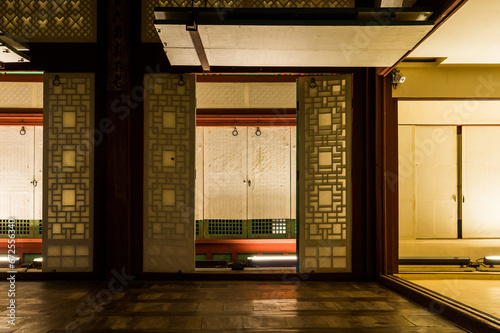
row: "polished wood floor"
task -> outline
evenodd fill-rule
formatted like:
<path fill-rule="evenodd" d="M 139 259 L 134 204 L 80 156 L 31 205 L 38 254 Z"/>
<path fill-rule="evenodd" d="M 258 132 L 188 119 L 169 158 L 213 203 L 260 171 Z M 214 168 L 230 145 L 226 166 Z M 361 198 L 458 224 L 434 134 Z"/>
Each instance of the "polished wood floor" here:
<path fill-rule="evenodd" d="M 471 273 L 452 273 L 448 272 L 438 273 L 415 273 L 397 274 L 402 278 L 443 295 L 497 318 L 500 318 L 500 273 L 496 272 L 482 272 L 476 271 Z"/>
<path fill-rule="evenodd" d="M 89 332 L 107 332 L 111 331 L 136 332 L 309 332 L 465 332 L 454 324 L 403 298 L 397 294 L 375 283 L 291 282 L 175 282 L 125 281 L 126 287 L 115 281 L 111 283 L 83 282 L 16 282 L 16 326 L 10 326 L 7 322 L 7 282 L 0 285 L 2 317 L 0 328 L 2 332 Z"/>

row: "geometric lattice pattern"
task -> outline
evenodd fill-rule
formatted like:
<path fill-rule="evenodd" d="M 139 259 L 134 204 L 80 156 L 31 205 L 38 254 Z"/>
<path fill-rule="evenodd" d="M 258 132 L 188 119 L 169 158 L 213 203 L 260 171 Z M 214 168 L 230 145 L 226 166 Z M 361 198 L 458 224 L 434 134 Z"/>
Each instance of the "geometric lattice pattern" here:
<path fill-rule="evenodd" d="M 196 7 L 227 8 L 350 8 L 354 7 L 354 0 L 310 0 L 306 1 L 300 0 L 207 0 L 209 1 L 201 0 L 143 0 L 143 42 L 157 42 L 159 38 L 153 23 L 155 18 L 154 11 L 154 7 Z"/>
<path fill-rule="evenodd" d="M 197 83 L 197 107 L 200 108 L 296 108 L 296 83 L 233 83 Z"/>
<path fill-rule="evenodd" d="M 3 108 L 43 108 L 43 83 L 21 82 L 0 82 L 0 106 Z"/>
<path fill-rule="evenodd" d="M 295 229 L 296 221 L 288 219 L 252 219 L 248 220 L 228 219 L 210 219 L 206 220 L 196 220 L 196 234 L 198 239 L 205 238 L 216 238 L 243 239 L 248 238 L 296 238 L 296 233 Z"/>
<path fill-rule="evenodd" d="M 156 74 L 144 76 L 145 97 L 144 164 L 144 272 L 194 272 L 194 229 L 195 219 L 194 215 L 195 163 L 195 85 L 194 76 L 184 75 L 182 81 L 179 75 Z"/>
<path fill-rule="evenodd" d="M 44 168 L 43 241 L 44 271 L 92 271 L 93 225 L 93 145 L 99 143 L 93 139 L 94 119 L 94 75 L 78 73 L 56 74 L 45 74 L 44 81 Z"/>
<path fill-rule="evenodd" d="M 42 238 L 42 220 L 20 220 L 16 219 L 14 225 L 15 234 L 16 238 Z M 10 229 L 9 224 L 10 219 L 0 219 L 0 238 L 8 238 L 9 236 L 8 230 Z"/>
<path fill-rule="evenodd" d="M 229 236 L 230 238 L 234 238 L 235 236 L 240 237 L 246 237 L 244 230 L 246 235 L 246 229 L 242 223 L 247 222 L 243 220 L 224 220 L 213 219 L 209 220 L 205 220 L 204 223 L 206 223 L 208 227 L 208 237 L 213 238 L 225 238 L 225 236 Z"/>
<path fill-rule="evenodd" d="M 2 0 L 0 3 L 0 25 L 6 33 L 10 34 L 22 41 L 31 42 L 96 42 L 96 12 L 97 0 Z"/>
<path fill-rule="evenodd" d="M 351 76 L 347 75 L 329 76 L 305 77 L 300 79 L 299 144 L 299 155 L 300 176 L 299 181 L 300 199 L 300 254 L 301 268 L 302 272 L 317 271 L 350 271 L 351 267 L 350 257 L 351 249 L 350 241 L 351 221 L 350 141 L 351 107 Z"/>

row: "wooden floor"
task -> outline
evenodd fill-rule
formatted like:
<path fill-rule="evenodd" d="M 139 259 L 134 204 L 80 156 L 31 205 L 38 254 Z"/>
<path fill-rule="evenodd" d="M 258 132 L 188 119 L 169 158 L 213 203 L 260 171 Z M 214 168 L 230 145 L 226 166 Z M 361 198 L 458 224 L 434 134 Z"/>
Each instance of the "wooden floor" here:
<path fill-rule="evenodd" d="M 471 273 L 425 273 L 419 274 L 417 273 L 397 274 L 402 278 L 460 302 L 466 305 L 498 318 L 500 318 L 500 273 L 494 272 L 480 272 L 476 271 Z"/>
<path fill-rule="evenodd" d="M 452 323 L 386 289 L 375 283 L 291 282 L 170 282 L 132 281 L 120 292 L 121 283 L 73 282 L 16 282 L 16 326 L 10 326 L 7 322 L 7 283 L 0 284 L 2 320 L 0 326 L 1 332 L 79 332 L 107 332 L 112 330 L 129 332 L 309 332 L 465 332 Z"/>

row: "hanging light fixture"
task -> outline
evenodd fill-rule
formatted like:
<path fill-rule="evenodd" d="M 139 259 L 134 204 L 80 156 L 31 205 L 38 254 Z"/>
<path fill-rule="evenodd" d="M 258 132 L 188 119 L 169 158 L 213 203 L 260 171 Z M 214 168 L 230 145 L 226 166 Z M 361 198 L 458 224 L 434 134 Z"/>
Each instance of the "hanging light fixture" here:
<path fill-rule="evenodd" d="M 16 40 L 11 36 L 5 33 L 0 28 L 0 63 L 8 63 L 29 62 L 30 58 L 26 55 L 21 52 L 29 51 L 29 48 L 25 45 L 21 43 Z"/>

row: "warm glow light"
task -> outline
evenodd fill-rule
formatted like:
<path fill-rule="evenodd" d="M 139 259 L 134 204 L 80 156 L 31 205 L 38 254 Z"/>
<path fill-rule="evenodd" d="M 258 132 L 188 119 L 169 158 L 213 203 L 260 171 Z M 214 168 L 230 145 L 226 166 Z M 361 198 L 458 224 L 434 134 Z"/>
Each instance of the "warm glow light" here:
<path fill-rule="evenodd" d="M 484 264 L 493 266 L 494 265 L 500 265 L 500 256 L 485 256 L 484 260 Z"/>
<path fill-rule="evenodd" d="M 10 262 L 12 257 L 0 257 L 0 262 Z M 16 260 L 14 261 L 17 261 L 21 259 L 18 257 L 13 258 Z"/>
<path fill-rule="evenodd" d="M 293 261 L 291 260 L 295 260 L 298 258 L 295 256 L 253 256 L 255 257 L 250 257 L 246 258 L 249 260 L 258 261 L 273 261 L 288 260 Z"/>
<path fill-rule="evenodd" d="M 42 258 L 36 258 L 32 260 L 34 261 L 32 262 L 42 262 Z"/>

